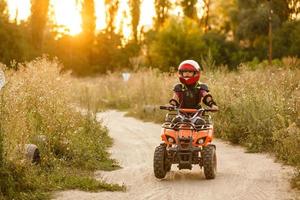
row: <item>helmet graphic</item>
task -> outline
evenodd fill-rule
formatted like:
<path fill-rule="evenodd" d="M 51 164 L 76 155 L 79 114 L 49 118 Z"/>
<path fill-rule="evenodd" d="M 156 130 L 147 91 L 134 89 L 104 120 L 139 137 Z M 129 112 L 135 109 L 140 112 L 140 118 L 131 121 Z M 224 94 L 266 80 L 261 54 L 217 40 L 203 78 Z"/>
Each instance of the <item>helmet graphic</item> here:
<path fill-rule="evenodd" d="M 196 61 L 192 60 L 186 60 L 182 62 L 181 62 L 178 68 L 178 73 L 180 82 L 186 85 L 192 85 L 198 82 L 198 81 L 200 77 L 200 67 L 198 63 Z M 183 72 L 188 72 L 186 71 L 190 72 L 194 72 L 193 76 L 191 77 L 185 77 L 183 76 Z"/>

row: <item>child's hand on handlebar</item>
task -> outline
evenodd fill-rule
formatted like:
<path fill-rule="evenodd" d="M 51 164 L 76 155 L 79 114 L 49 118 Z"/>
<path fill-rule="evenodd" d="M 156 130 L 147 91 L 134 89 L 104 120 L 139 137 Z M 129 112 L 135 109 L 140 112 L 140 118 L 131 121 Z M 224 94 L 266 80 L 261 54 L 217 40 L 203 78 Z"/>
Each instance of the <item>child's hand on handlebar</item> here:
<path fill-rule="evenodd" d="M 176 107 L 172 105 L 166 105 L 164 106 L 160 106 L 159 108 L 163 110 L 167 110 L 171 111 L 176 109 Z"/>

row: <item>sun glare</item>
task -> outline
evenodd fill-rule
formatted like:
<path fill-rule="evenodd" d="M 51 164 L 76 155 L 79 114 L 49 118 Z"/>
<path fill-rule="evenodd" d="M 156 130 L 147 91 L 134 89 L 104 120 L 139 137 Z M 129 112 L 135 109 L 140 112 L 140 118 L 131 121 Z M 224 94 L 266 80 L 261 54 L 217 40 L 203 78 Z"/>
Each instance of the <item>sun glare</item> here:
<path fill-rule="evenodd" d="M 11 20 L 15 20 L 18 22 L 25 20 L 29 17 L 30 13 L 30 9 L 31 3 L 30 5 L 30 0 L 7 0 L 8 8 L 10 19 Z"/>
<path fill-rule="evenodd" d="M 105 28 L 106 26 L 105 11 L 105 7 L 104 0 L 95 0 L 95 6 L 96 20 L 97 18 L 96 24 L 96 28 L 97 30 L 101 30 Z"/>
<path fill-rule="evenodd" d="M 67 32 L 71 35 L 75 35 L 81 32 L 81 25 L 82 23 L 80 11 L 81 8 L 76 3 L 76 1 L 72 0 L 62 0 L 64 1 L 58 0 L 51 0 L 50 4 L 50 8 L 51 6 L 53 7 L 54 19 L 54 23 L 58 25 L 59 26 L 63 26 L 67 29 L 66 33 Z"/>
<path fill-rule="evenodd" d="M 74 35 L 80 33 L 82 29 L 81 10 L 81 6 L 80 1 L 72 0 L 50 0 L 50 5 L 49 9 L 51 14 L 54 15 L 49 19 L 58 26 L 57 31 L 63 33 Z M 131 34 L 131 16 L 129 7 L 128 0 L 120 0 L 119 7 L 116 18 L 116 31 L 123 33 L 125 38 L 129 38 Z M 7 0 L 10 17 L 11 20 L 15 20 L 19 22 L 27 20 L 30 15 L 30 0 Z M 141 11 L 139 28 L 143 27 L 148 28 L 152 26 L 153 17 L 155 16 L 154 0 L 143 0 L 141 6 Z M 106 25 L 105 14 L 105 7 L 104 0 L 95 0 L 95 14 L 97 19 L 96 24 L 96 29 L 100 30 L 104 29 Z"/>
<path fill-rule="evenodd" d="M 147 27 L 152 26 L 153 18 L 155 15 L 155 9 L 154 0 L 145 0 L 142 2 L 141 9 L 140 26 L 140 27 L 142 26 Z"/>

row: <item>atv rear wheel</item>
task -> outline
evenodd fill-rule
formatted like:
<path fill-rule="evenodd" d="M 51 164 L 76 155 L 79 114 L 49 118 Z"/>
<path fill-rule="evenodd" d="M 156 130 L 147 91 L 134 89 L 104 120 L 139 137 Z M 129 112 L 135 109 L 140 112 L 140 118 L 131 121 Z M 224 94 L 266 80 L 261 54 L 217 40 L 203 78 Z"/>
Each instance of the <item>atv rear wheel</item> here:
<path fill-rule="evenodd" d="M 160 145 L 155 148 L 153 164 L 155 177 L 160 179 L 164 178 L 168 170 L 169 170 L 167 166 L 166 165 L 166 147 L 164 145 Z"/>
<path fill-rule="evenodd" d="M 217 163 L 216 150 L 214 146 L 213 145 L 209 145 L 205 147 L 204 147 L 202 151 L 202 155 L 203 163 L 205 178 L 208 179 L 214 179 L 216 175 L 217 169 Z"/>

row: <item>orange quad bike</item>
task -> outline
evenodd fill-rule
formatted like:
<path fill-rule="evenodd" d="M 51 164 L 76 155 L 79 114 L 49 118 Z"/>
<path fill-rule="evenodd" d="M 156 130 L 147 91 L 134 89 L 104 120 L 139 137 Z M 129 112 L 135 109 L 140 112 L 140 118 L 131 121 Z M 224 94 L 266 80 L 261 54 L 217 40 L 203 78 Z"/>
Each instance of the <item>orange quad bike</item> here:
<path fill-rule="evenodd" d="M 217 163 L 216 150 L 216 146 L 211 143 L 213 138 L 213 126 L 211 116 L 206 113 L 215 110 L 209 109 L 182 109 L 171 106 L 160 106 L 160 109 L 167 110 L 170 112 L 166 115 L 165 121 L 162 125 L 161 137 L 163 142 L 155 148 L 153 165 L 155 177 L 161 179 L 165 177 L 167 172 L 169 172 L 172 164 L 178 164 L 179 170 L 184 169 L 192 169 L 192 165 L 195 164 L 204 168 L 204 174 L 206 179 L 214 179 L 216 175 Z"/>

